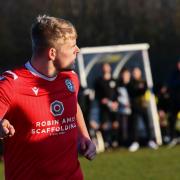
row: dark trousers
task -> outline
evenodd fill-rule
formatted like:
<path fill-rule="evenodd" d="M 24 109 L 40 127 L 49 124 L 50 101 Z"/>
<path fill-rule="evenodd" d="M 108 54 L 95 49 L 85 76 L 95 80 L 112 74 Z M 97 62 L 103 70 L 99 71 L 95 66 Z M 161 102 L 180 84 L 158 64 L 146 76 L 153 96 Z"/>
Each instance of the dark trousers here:
<path fill-rule="evenodd" d="M 139 109 L 141 108 L 137 109 L 138 108 L 132 110 L 131 120 L 130 124 L 131 122 L 131 140 L 134 141 L 139 141 L 138 123 L 139 118 L 141 117 L 144 125 L 145 127 L 147 139 L 149 140 L 153 139 L 152 136 L 149 120 L 147 112 L 147 109 L 145 108 Z"/>
<path fill-rule="evenodd" d="M 121 144 L 123 144 L 127 143 L 127 142 L 129 139 L 129 115 L 123 114 L 118 114 L 118 120 L 120 125 L 119 127 L 119 131 L 120 137 L 119 139 Z"/>

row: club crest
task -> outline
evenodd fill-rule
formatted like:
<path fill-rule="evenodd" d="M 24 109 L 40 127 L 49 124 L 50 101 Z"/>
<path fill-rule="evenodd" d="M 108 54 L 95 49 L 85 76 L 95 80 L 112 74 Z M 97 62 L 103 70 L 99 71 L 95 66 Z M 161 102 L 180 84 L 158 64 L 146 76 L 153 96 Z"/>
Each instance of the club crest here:
<path fill-rule="evenodd" d="M 66 79 L 65 82 L 67 89 L 71 92 L 75 92 L 75 89 L 73 84 L 71 80 L 70 79 Z"/>

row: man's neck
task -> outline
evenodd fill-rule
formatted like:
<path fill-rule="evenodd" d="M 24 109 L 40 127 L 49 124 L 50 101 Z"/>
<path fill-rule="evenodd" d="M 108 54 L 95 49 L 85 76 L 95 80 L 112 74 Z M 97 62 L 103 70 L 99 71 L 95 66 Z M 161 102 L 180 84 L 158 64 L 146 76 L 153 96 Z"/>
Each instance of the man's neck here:
<path fill-rule="evenodd" d="M 35 57 L 32 57 L 30 62 L 33 67 L 40 73 L 48 77 L 55 77 L 57 74 L 56 68 L 55 68 L 53 63 L 47 59 Z"/>

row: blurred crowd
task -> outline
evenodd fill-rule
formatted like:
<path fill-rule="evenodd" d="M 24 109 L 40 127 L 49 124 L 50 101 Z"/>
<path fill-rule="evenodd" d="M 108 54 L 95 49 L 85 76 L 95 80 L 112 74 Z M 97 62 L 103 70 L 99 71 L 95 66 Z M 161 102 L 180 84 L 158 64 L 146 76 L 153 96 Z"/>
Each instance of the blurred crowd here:
<path fill-rule="evenodd" d="M 175 145 L 180 142 L 180 68 L 180 61 L 178 61 L 175 70 L 169 74 L 169 79 L 164 83 L 155 87 L 152 89 L 148 88 L 146 80 L 143 77 L 142 69 L 139 67 L 134 67 L 130 69 L 124 67 L 120 72 L 119 76 L 116 80 L 112 76 L 112 70 L 110 64 L 106 63 L 102 63 L 102 75 L 95 80 L 93 88 L 93 91 L 83 88 L 80 89 L 79 98 L 79 102 L 82 108 L 90 134 L 97 146 L 97 152 L 119 147 L 127 147 L 132 152 L 137 151 L 142 146 L 147 146 L 153 149 L 158 149 L 154 132 L 154 128 L 151 121 L 149 109 L 150 94 L 155 95 L 157 111 L 159 119 L 159 123 L 162 137 L 162 142 L 170 147 Z"/>

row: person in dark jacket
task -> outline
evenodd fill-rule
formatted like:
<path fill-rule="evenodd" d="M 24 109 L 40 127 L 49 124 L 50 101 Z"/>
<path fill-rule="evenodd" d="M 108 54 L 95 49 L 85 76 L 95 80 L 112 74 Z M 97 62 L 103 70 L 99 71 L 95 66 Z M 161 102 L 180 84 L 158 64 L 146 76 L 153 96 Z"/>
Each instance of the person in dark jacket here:
<path fill-rule="evenodd" d="M 145 94 L 148 89 L 147 86 L 146 82 L 142 77 L 142 72 L 140 68 L 139 67 L 135 67 L 132 72 L 132 79 L 130 83 L 130 94 L 132 110 L 132 134 L 132 143 L 129 148 L 129 151 L 133 152 L 139 149 L 140 145 L 139 144 L 138 128 L 137 127 L 139 118 L 141 118 L 144 124 L 146 131 L 148 142 L 148 146 L 151 148 L 156 149 L 158 148 L 157 144 L 153 141 L 152 133 L 151 132 L 149 120 L 147 112 L 147 108 L 148 104 L 145 98 Z"/>
<path fill-rule="evenodd" d="M 100 112 L 100 128 L 102 132 L 105 143 L 106 148 L 108 148 L 111 146 L 115 147 L 118 146 L 118 131 L 119 125 L 117 120 L 116 119 L 118 104 L 116 100 L 116 82 L 112 77 L 111 72 L 111 68 L 110 64 L 106 63 L 105 63 L 103 64 L 102 65 L 102 76 L 96 79 L 95 84 L 95 98 L 98 103 L 99 108 Z"/>

